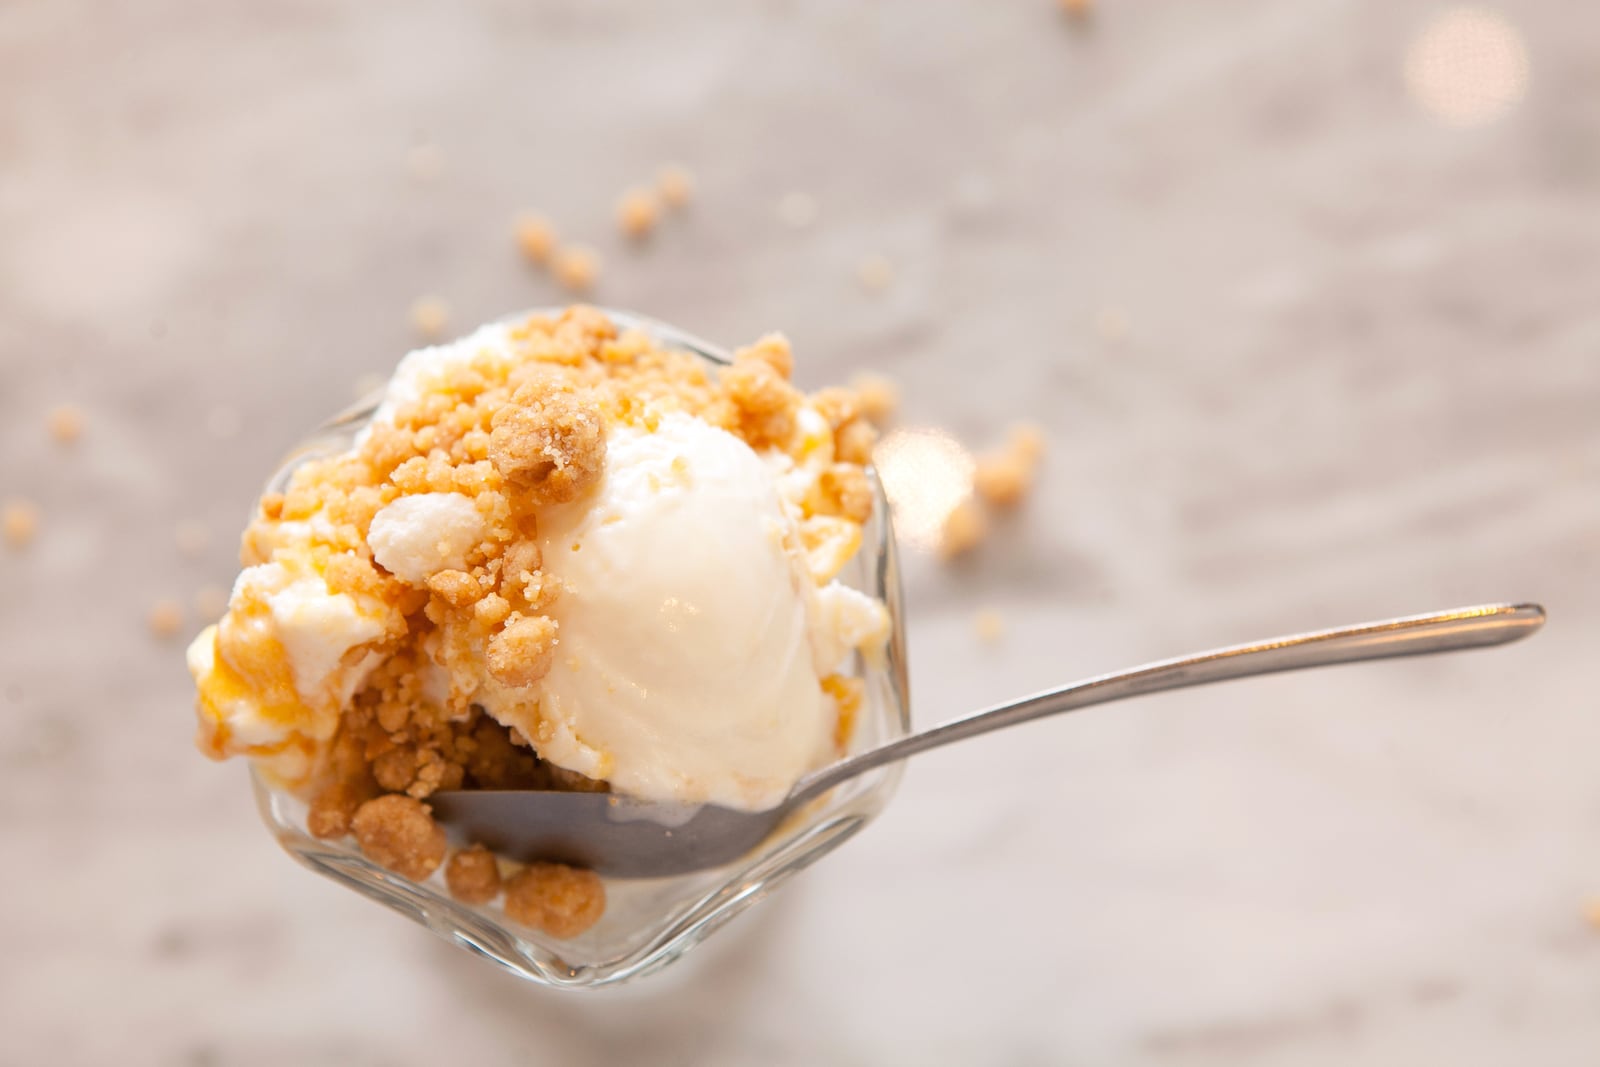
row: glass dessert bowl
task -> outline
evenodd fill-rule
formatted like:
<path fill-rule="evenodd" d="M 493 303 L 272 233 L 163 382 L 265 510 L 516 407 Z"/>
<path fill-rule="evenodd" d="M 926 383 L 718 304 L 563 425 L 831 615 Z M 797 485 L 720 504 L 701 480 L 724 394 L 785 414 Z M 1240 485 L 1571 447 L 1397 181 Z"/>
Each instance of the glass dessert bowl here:
<path fill-rule="evenodd" d="M 752 851 L 723 867 L 664 878 L 603 878 L 604 908 L 598 920 L 574 936 L 554 937 L 549 929 L 513 920 L 500 902 L 475 903 L 446 880 L 446 866 L 437 863 L 425 876 L 407 877 L 404 863 L 381 864 L 350 835 L 314 831 L 317 815 L 305 792 L 259 764 L 253 775 L 260 813 L 283 847 L 300 862 L 410 917 L 436 933 L 533 982 L 568 987 L 598 987 L 645 974 L 670 963 L 773 888 L 847 839 L 880 812 L 899 781 L 898 764 L 844 783 L 795 814 Z M 861 527 L 860 545 L 834 580 L 883 604 L 889 630 L 880 652 L 853 651 L 842 671 L 860 696 L 834 758 L 869 749 L 905 734 L 909 727 L 900 593 L 888 507 L 873 471 L 866 469 L 873 507 Z M 381 410 L 378 396 L 336 417 L 310 437 L 287 459 L 268 487 L 268 494 L 287 492 L 295 473 L 309 463 L 349 452 Z M 733 356 L 666 325 L 623 312 L 604 312 L 619 329 L 641 331 L 659 348 L 688 353 L 712 367 L 731 367 Z M 452 850 L 471 844 L 452 839 Z"/>

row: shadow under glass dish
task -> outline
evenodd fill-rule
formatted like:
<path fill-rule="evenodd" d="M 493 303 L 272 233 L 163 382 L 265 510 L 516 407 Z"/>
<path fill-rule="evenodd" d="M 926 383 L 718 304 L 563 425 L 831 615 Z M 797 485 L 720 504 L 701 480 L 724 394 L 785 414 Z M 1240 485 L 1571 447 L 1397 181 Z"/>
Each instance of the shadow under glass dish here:
<path fill-rule="evenodd" d="M 860 830 L 882 810 L 898 785 L 901 767 L 892 765 L 838 786 L 718 866 L 650 877 L 606 878 L 607 907 L 599 922 L 578 937 L 562 941 L 510 921 L 497 905 L 469 905 L 450 897 L 441 872 L 416 883 L 365 859 L 352 839 L 320 840 L 308 833 L 305 802 L 257 773 L 253 775 L 259 812 L 281 845 L 300 862 L 423 925 L 450 941 L 529 981 L 552 986 L 594 988 L 632 979 L 670 964 L 739 913 Z M 851 751 L 865 751 L 909 732 L 905 648 L 898 568 L 886 501 L 875 475 L 870 477 L 875 503 L 858 554 L 838 576 L 843 583 L 884 601 L 893 624 L 886 654 L 881 664 L 855 663 L 865 688 Z M 300 463 L 346 451 L 374 414 L 380 397 L 375 395 L 337 415 L 292 452 L 266 489 L 281 492 Z M 667 325 L 628 312 L 602 309 L 620 328 L 641 328 L 664 347 L 689 352 L 715 366 L 731 362 L 728 353 Z M 558 315 L 561 309 L 538 309 L 508 318 L 513 322 L 534 314 Z"/>

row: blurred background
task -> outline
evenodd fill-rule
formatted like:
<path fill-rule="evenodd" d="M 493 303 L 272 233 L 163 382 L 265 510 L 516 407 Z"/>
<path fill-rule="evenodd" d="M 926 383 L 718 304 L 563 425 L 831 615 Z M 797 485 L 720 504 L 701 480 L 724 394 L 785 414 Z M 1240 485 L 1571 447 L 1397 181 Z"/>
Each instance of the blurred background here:
<path fill-rule="evenodd" d="M 1600 713 L 1591 668 L 1600 634 L 1600 11 L 1554 0 L 1468 8 L 1419 0 L 779 1 L 740 4 L 7 1 L 0 5 L 0 1064 L 1593 1064 L 1600 1061 Z M 594 301 L 647 313 L 733 346 L 777 328 L 791 337 L 802 385 L 880 370 L 899 382 L 901 428 L 939 429 L 961 443 L 901 452 L 903 486 L 959 486 L 906 518 L 914 718 L 923 726 L 985 704 L 1147 659 L 1271 634 L 1496 599 L 1541 599 L 1552 613 L 1527 645 L 1142 699 L 920 757 L 888 813 L 667 974 L 587 996 L 530 988 L 302 869 L 277 850 L 253 812 L 244 766 L 211 764 L 193 750 L 184 645 L 236 570 L 235 538 L 265 475 L 302 433 L 383 375 L 425 330 L 450 334 L 525 307 L 567 302 L 560 280 L 519 255 L 512 224 L 522 211 L 597 256 Z M 1043 426 L 1050 448 L 1033 495 L 963 559 L 943 562 L 923 547 L 964 490 L 963 449 L 984 449 L 1020 418 Z M 693 179 L 689 206 L 665 214 L 642 244 L 620 233 L 618 199 L 676 163 Z"/>

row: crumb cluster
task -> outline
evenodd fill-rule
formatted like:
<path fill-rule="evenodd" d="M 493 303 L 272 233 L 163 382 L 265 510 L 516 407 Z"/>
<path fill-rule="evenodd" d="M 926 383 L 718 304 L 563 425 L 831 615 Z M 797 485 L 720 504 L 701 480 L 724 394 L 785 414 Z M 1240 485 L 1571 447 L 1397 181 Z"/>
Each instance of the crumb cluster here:
<path fill-rule="evenodd" d="M 548 270 L 556 283 L 569 292 L 581 296 L 591 292 L 599 282 L 602 264 L 599 254 L 590 246 L 562 241 L 552 223 L 542 215 L 524 212 L 513 221 L 513 238 L 523 257 L 533 266 Z M 614 212 L 618 230 L 629 242 L 642 243 L 654 234 L 665 214 L 685 209 L 693 197 L 694 181 L 689 171 L 680 164 L 662 166 L 652 183 L 630 187 L 619 196 Z"/>
<path fill-rule="evenodd" d="M 484 904 L 503 891 L 507 915 L 559 937 L 577 936 L 604 911 L 604 887 L 591 872 L 538 863 L 502 878 L 502 862 L 476 845 L 448 857 L 444 836 L 425 800 L 437 790 L 468 788 L 607 789 L 607 785 L 552 765 L 538 757 L 538 740 L 492 719 L 472 700 L 484 668 L 496 683 L 514 689 L 532 686 L 547 672 L 560 636 L 548 609 L 563 593 L 543 567 L 537 535 L 540 508 L 577 499 L 602 477 L 610 426 L 653 427 L 667 412 L 682 411 L 725 429 L 757 448 L 802 458 L 823 433 L 834 457 L 802 507 L 801 533 L 814 574 L 831 574 L 856 550 L 874 502 L 865 468 L 876 433 L 853 392 L 836 388 L 808 398 L 791 383 L 792 354 L 781 336 L 764 337 L 718 371 L 690 353 L 662 349 L 644 332 L 622 329 L 598 310 L 577 306 L 555 317 L 532 316 L 509 331 L 515 359 L 492 351 L 450 366 L 347 453 L 306 462 L 296 470 L 285 493 L 264 496 L 242 542 L 246 566 L 270 562 L 290 530 L 319 529 L 309 551 L 330 592 L 388 606 L 399 620 L 375 646 L 382 658 L 348 700 L 337 706 L 332 741 L 311 746 L 311 770 L 293 786 L 309 801 L 308 829 L 322 839 L 353 835 L 367 857 L 409 878 L 427 878 L 443 865 L 446 885 L 461 900 Z M 483 537 L 460 555 L 459 564 L 410 581 L 378 564 L 368 539 L 376 514 L 405 495 L 458 493 L 472 499 Z M 279 683 L 274 699 L 294 701 L 280 646 L 260 628 L 229 623 L 263 609 L 239 592 L 216 635 L 217 658 Z M 844 744 L 861 700 L 859 681 L 832 675 L 822 683 L 840 709 L 839 743 Z M 201 747 L 212 754 L 272 755 L 236 742 L 203 718 Z M 439 691 L 426 681 L 441 674 L 448 684 Z"/>

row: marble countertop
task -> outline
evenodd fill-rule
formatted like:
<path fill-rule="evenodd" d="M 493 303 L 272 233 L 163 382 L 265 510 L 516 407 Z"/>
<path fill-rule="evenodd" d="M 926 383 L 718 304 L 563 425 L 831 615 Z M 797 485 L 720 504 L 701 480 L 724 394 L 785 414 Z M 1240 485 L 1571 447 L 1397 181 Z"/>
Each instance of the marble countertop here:
<path fill-rule="evenodd" d="M 1584 915 L 1600 894 L 1600 724 L 1592 666 L 1600 633 L 1600 64 L 1600 12 L 1551 0 L 1496 3 L 1492 18 L 1415 0 L 1102 1 L 1091 24 L 1073 26 L 1049 0 L 994 4 L 799 2 L 389 4 L 14 0 L 0 7 L 0 495 L 38 502 L 41 533 L 27 552 L 0 551 L 0 841 L 8 874 L 0 920 L 0 1064 L 668 1064 L 1591 1065 L 1600 1061 L 1600 932 Z M 256 822 L 243 770 L 195 755 L 181 642 L 146 629 L 152 604 L 231 579 L 234 537 L 260 478 L 291 442 L 414 343 L 407 309 L 424 293 L 447 300 L 457 327 L 562 296 L 515 258 L 508 221 L 523 208 L 540 209 L 605 258 L 597 297 L 732 344 L 784 329 L 812 386 L 875 367 L 904 383 L 903 421 L 987 444 L 1016 416 L 1047 426 L 1052 449 L 1037 495 L 963 567 L 914 558 L 908 572 L 915 718 L 922 724 L 1073 678 L 1214 644 L 1483 600 L 1541 599 L 1552 612 L 1547 632 L 1514 649 L 1262 680 L 1138 701 L 920 757 L 882 820 L 661 976 L 605 995 L 531 989 L 290 862 Z M 697 175 L 694 209 L 630 252 L 610 223 L 617 194 L 672 159 Z M 45 411 L 77 403 L 88 429 L 70 450 L 48 439 Z M 885 291 L 865 292 L 855 275 L 871 255 L 894 266 Z M 1007 634 L 986 646 L 973 625 L 980 609 L 1000 612 Z M 791 193 L 816 205 L 808 228 L 779 218 Z"/>

